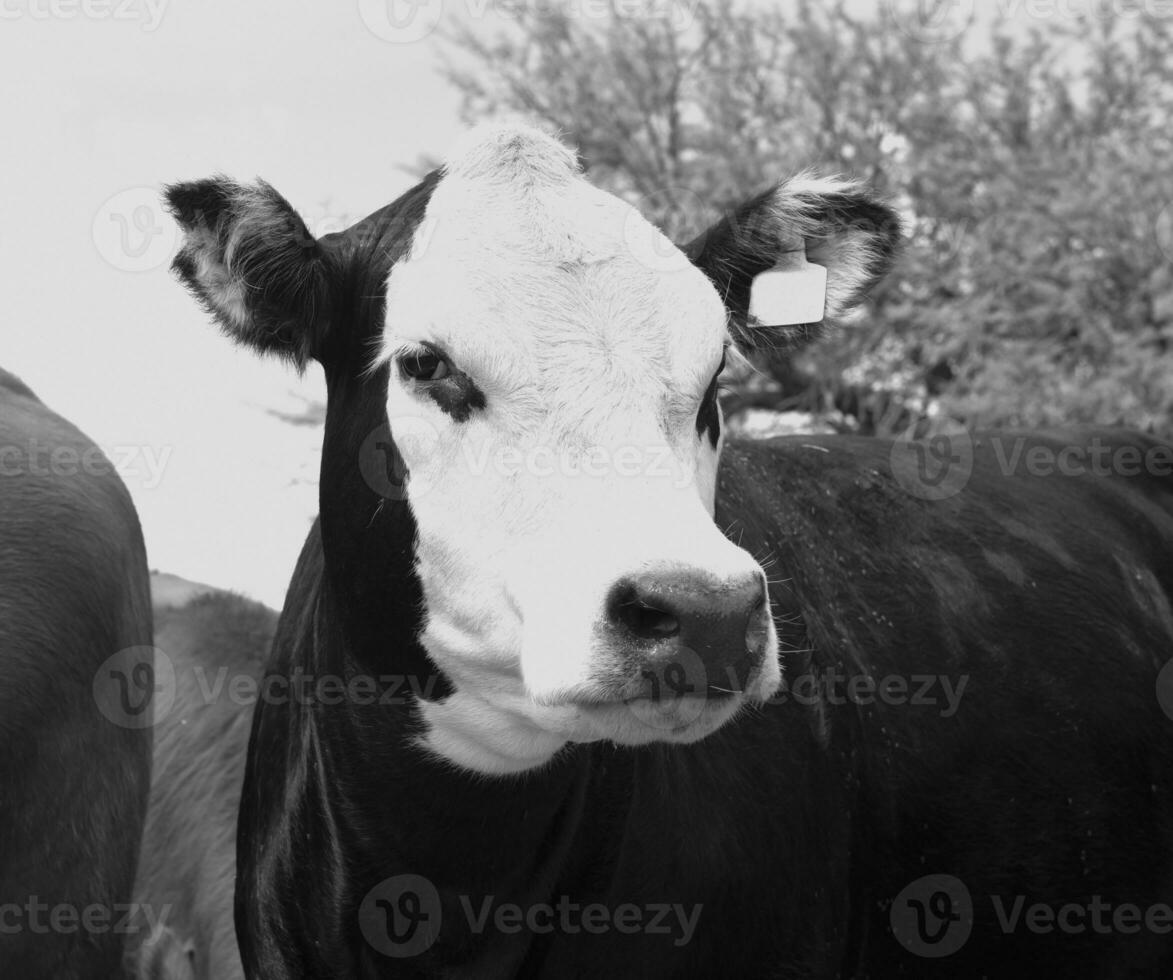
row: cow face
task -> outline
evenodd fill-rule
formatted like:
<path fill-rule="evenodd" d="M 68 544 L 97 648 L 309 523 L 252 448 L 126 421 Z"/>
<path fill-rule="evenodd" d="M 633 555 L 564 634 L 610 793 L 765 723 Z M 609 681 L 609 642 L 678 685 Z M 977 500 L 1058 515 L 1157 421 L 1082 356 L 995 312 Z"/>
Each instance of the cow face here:
<path fill-rule="evenodd" d="M 722 432 L 716 379 L 738 341 L 781 338 L 747 319 L 749 282 L 786 252 L 802 249 L 829 268 L 829 313 L 845 308 L 884 271 L 895 241 L 891 214 L 846 186 L 810 184 L 779 188 L 749 203 L 681 252 L 627 205 L 587 183 L 569 149 L 541 131 L 501 124 L 473 130 L 432 182 L 423 216 L 401 225 L 376 284 L 384 299 L 363 324 L 334 322 L 365 308 L 338 295 L 370 281 L 351 266 L 371 260 L 368 249 L 317 246 L 285 202 L 264 185 L 251 189 L 216 181 L 173 188 L 171 204 L 189 236 L 176 267 L 232 334 L 256 347 L 328 363 L 342 346 L 363 345 L 368 383 L 386 378 L 386 412 L 397 451 L 406 467 L 405 503 L 414 522 L 414 569 L 424 602 L 418 640 L 452 686 L 448 697 L 419 703 L 426 746 L 448 760 L 481 772 L 519 771 L 543 764 L 566 743 L 609 739 L 623 744 L 697 740 L 726 722 L 744 705 L 768 698 L 781 682 L 764 569 L 712 521 Z"/>

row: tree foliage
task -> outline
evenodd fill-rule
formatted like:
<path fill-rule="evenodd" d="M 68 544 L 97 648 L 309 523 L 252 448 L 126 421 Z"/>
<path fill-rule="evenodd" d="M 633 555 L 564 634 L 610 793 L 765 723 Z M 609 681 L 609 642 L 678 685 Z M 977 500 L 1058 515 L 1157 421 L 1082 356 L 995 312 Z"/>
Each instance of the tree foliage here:
<path fill-rule="evenodd" d="M 609 17 L 589 17 L 582 7 L 522 4 L 507 8 L 507 23 L 493 36 L 465 27 L 450 36 L 446 72 L 461 94 L 466 119 L 516 111 L 547 121 L 577 143 L 593 181 L 629 199 L 681 240 L 704 227 L 722 210 L 781 177 L 806 168 L 864 178 L 900 208 L 910 228 L 904 258 L 858 319 L 797 356 L 765 362 L 763 375 L 735 385 L 730 405 L 805 409 L 862 431 L 894 429 L 921 413 L 941 413 L 977 425 L 1053 425 L 1082 422 L 1123 423 L 1169 432 L 1173 427 L 1173 167 L 1173 51 L 1170 22 L 1154 9 L 1110 17 L 1061 15 L 1014 21 L 993 15 L 933 43 L 909 26 L 909 11 L 883 3 L 865 16 L 846 3 L 741 4 L 710 0 L 664 8 L 664 16 L 633 16 L 616 0 Z"/>

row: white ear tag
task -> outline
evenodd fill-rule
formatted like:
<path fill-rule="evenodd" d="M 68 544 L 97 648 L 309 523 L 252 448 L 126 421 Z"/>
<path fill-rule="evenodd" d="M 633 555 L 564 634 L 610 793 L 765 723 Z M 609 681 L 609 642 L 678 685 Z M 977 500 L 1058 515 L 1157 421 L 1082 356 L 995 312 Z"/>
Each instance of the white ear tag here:
<path fill-rule="evenodd" d="M 827 293 L 827 267 L 809 262 L 803 249 L 783 254 L 775 267 L 757 275 L 751 285 L 749 314 L 760 326 L 782 326 L 818 323 L 824 319 Z"/>

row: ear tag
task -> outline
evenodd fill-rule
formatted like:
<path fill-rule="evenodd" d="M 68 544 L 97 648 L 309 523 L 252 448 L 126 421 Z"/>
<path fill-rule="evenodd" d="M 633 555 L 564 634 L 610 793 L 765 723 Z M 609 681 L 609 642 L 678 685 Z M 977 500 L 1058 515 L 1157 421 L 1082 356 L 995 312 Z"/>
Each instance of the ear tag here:
<path fill-rule="evenodd" d="M 827 292 L 827 267 L 808 262 L 804 249 L 782 254 L 776 267 L 757 275 L 751 285 L 749 312 L 752 319 L 762 326 L 781 326 L 811 324 L 824 320 Z"/>

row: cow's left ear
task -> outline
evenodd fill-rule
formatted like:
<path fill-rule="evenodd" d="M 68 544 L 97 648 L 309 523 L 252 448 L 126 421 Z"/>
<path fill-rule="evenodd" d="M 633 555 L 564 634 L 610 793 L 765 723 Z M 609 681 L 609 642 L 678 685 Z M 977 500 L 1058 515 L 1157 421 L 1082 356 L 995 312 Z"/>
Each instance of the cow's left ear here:
<path fill-rule="evenodd" d="M 683 248 L 688 256 L 713 282 L 729 310 L 731 328 L 739 345 L 747 349 L 793 347 L 810 340 L 825 320 L 832 320 L 856 306 L 894 264 L 901 238 L 900 220 L 894 211 L 865 192 L 859 185 L 803 175 L 747 201 Z M 803 324 L 775 324 L 758 322 L 751 314 L 751 291 L 755 277 L 790 261 L 805 250 L 807 261 L 827 268 L 825 308 L 822 319 Z"/>
<path fill-rule="evenodd" d="M 173 185 L 165 191 L 168 207 L 184 232 L 184 241 L 172 268 L 229 335 L 258 352 L 277 354 L 303 369 L 308 358 L 317 356 L 324 341 L 330 309 L 326 254 L 298 214 L 280 194 L 264 181 L 245 186 L 221 176 L 209 179 Z"/>

